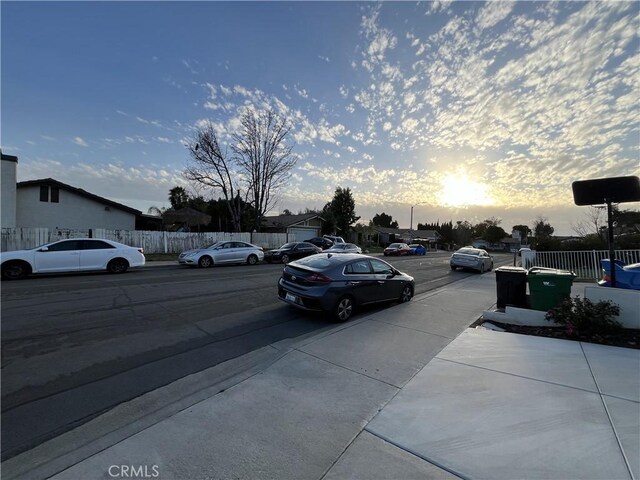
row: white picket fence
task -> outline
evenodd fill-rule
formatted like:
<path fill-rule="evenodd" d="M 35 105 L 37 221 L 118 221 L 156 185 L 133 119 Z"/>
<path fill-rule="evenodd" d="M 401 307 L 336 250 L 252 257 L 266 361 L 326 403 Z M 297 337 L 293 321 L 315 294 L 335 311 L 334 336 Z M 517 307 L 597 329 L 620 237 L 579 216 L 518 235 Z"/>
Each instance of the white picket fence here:
<path fill-rule="evenodd" d="M 563 251 L 531 252 L 530 257 L 523 256 L 522 261 L 522 267 L 529 268 L 535 266 L 558 269 L 567 270 L 574 272 L 581 278 L 598 279 L 602 279 L 602 269 L 600 264 L 600 260 L 609 258 L 609 250 L 593 250 L 591 251 Z M 640 250 L 615 250 L 615 258 L 621 260 L 626 264 L 640 263 Z"/>
<path fill-rule="evenodd" d="M 50 230 L 46 228 L 3 228 L 1 232 L 1 251 L 7 251 L 33 248 L 40 245 L 66 238 L 92 237 L 116 241 L 127 245 L 144 248 L 145 253 L 178 253 L 185 250 L 204 247 L 218 241 L 225 241 L 234 240 L 252 243 L 261 247 L 270 249 L 279 247 L 286 242 L 306 240 L 296 238 L 296 234 L 274 233 L 260 233 L 244 232 L 238 233 L 216 232 L 188 232 L 138 231 L 95 229 L 79 230 Z"/>

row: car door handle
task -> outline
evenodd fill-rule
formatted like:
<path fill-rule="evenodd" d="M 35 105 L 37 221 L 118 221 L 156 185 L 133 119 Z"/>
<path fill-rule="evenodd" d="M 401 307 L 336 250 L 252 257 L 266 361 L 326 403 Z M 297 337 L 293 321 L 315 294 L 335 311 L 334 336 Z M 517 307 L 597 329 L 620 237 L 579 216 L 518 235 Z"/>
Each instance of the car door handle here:
<path fill-rule="evenodd" d="M 379 280 L 376 282 L 381 285 L 385 284 L 385 281 Z"/>
<path fill-rule="evenodd" d="M 349 285 L 358 285 L 362 282 L 358 281 L 351 281 L 347 283 L 349 283 Z"/>

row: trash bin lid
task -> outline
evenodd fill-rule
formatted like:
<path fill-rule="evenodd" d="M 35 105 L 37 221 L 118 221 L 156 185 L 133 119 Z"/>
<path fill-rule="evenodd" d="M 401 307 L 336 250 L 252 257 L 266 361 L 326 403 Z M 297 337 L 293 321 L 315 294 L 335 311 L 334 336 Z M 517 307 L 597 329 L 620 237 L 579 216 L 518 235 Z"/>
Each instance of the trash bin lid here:
<path fill-rule="evenodd" d="M 527 273 L 527 269 L 521 267 L 509 266 L 502 266 L 494 270 L 497 272 L 503 272 L 512 273 L 525 274 Z"/>
<path fill-rule="evenodd" d="M 548 276 L 552 277 L 559 276 L 568 276 L 577 277 L 577 275 L 573 272 L 565 270 L 549 268 L 541 267 L 533 267 L 528 270 L 528 275 L 543 276 Z"/>

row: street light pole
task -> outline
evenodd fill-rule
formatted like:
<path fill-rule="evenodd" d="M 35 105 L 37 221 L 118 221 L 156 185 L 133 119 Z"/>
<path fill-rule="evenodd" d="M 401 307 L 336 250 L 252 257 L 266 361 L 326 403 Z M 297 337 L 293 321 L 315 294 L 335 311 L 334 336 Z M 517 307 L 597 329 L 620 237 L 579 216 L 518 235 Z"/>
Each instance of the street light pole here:
<path fill-rule="evenodd" d="M 410 232 L 412 232 L 413 218 L 413 211 L 414 207 L 412 204 L 411 208 L 410 221 Z"/>

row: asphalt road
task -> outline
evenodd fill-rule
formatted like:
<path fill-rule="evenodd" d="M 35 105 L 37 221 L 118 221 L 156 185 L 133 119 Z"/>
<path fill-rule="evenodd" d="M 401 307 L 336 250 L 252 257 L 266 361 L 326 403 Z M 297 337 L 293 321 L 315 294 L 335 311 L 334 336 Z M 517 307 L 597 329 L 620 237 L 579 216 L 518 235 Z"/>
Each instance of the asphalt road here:
<path fill-rule="evenodd" d="M 2 460 L 6 459 L 83 423 L 118 404 L 179 379 L 280 340 L 310 333 L 330 323 L 327 315 L 301 311 L 278 301 L 275 288 L 283 265 L 260 264 L 255 266 L 230 266 L 202 270 L 176 266 L 148 267 L 122 275 L 92 274 L 48 276 L 2 283 Z M 415 277 L 417 295 L 476 273 L 453 271 L 448 266 L 449 254 L 432 253 L 426 256 L 392 259 L 393 266 Z M 496 255 L 496 266 L 510 262 L 510 255 Z M 394 308 L 387 305 L 373 308 Z"/>

